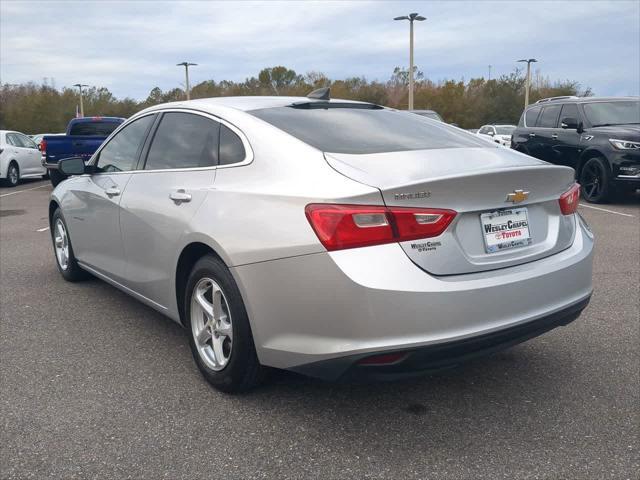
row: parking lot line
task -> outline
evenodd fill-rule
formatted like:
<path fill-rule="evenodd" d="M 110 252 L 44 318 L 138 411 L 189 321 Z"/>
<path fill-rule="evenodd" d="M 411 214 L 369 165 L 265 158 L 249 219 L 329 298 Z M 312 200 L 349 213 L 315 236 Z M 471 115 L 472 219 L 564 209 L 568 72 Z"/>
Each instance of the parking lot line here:
<path fill-rule="evenodd" d="M 3 194 L 0 195 L 0 197 L 4 197 L 8 196 L 13 195 L 24 192 L 41 188 L 49 185 L 48 182 L 47 184 L 39 185 L 39 186 L 12 192 Z"/>
<path fill-rule="evenodd" d="M 38 232 L 43 232 L 47 230 L 49 230 L 50 227 L 46 226 L 48 227 L 41 228 L 36 230 Z"/>
<path fill-rule="evenodd" d="M 624 213 L 611 210 L 592 206 L 583 204 L 579 204 L 579 206 L 593 209 L 605 212 L 633 218 L 635 216 L 633 215 Z"/>

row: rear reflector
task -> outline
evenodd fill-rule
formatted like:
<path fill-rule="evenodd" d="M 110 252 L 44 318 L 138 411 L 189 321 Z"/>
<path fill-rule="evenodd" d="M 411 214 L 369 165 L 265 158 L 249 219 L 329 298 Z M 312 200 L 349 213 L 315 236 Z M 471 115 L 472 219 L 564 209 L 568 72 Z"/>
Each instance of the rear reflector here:
<path fill-rule="evenodd" d="M 457 213 L 451 210 L 437 209 L 384 207 L 380 206 L 324 204 L 309 204 L 304 210 L 314 231 L 325 248 L 330 251 L 426 238 L 437 236 L 444 232 Z"/>
<path fill-rule="evenodd" d="M 559 201 L 560 208 L 563 215 L 569 215 L 575 213 L 577 209 L 579 202 L 580 190 L 580 186 L 578 183 L 574 183 L 574 185 L 567 191 L 560 196 Z"/>
<path fill-rule="evenodd" d="M 386 365 L 395 363 L 403 359 L 407 356 L 407 352 L 395 352 L 391 353 L 376 355 L 364 358 L 357 362 L 362 365 Z"/>

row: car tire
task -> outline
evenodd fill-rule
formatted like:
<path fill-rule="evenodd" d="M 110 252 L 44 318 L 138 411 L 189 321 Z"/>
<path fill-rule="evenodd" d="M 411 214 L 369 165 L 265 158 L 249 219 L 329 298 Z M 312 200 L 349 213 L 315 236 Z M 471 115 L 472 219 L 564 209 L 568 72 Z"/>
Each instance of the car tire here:
<path fill-rule="evenodd" d="M 184 296 L 185 300 L 184 308 L 185 316 L 184 323 L 188 330 L 190 345 L 195 362 L 206 380 L 215 388 L 226 393 L 238 393 L 252 389 L 263 381 L 265 369 L 259 364 L 248 317 L 240 292 L 230 271 L 222 261 L 213 255 L 206 255 L 197 261 L 188 278 Z"/>
<path fill-rule="evenodd" d="M 53 247 L 56 264 L 60 273 L 64 279 L 70 282 L 77 282 L 90 277 L 90 274 L 84 270 L 79 266 L 75 257 L 68 231 L 67 225 L 59 208 L 57 208 L 52 216 L 50 228 Z"/>
<path fill-rule="evenodd" d="M 580 173 L 581 194 L 584 199 L 591 203 L 605 203 L 610 199 L 611 193 L 611 174 L 606 159 L 602 157 L 593 157 L 586 162 L 583 166 Z"/>
<path fill-rule="evenodd" d="M 15 161 L 11 161 L 7 168 L 7 173 L 6 178 L 2 180 L 3 186 L 8 187 L 14 187 L 18 185 L 20 180 L 20 174 L 18 165 Z"/>

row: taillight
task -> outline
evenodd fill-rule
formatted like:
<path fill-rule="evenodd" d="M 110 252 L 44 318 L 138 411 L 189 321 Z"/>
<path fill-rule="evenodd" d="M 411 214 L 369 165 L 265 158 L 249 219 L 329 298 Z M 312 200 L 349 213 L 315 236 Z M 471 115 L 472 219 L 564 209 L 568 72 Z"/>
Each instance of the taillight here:
<path fill-rule="evenodd" d="M 44 154 L 46 151 L 46 140 L 44 139 L 43 138 L 39 146 L 39 150 Z"/>
<path fill-rule="evenodd" d="M 330 251 L 426 238 L 438 236 L 445 230 L 457 214 L 453 210 L 413 208 L 390 208 L 379 206 L 323 204 L 311 204 L 306 207 L 305 212 L 314 231 L 325 248 Z"/>
<path fill-rule="evenodd" d="M 577 209 L 579 202 L 580 190 L 580 186 L 578 183 L 574 183 L 572 187 L 567 191 L 560 196 L 559 201 L 560 208 L 563 215 L 569 215 L 575 213 Z"/>

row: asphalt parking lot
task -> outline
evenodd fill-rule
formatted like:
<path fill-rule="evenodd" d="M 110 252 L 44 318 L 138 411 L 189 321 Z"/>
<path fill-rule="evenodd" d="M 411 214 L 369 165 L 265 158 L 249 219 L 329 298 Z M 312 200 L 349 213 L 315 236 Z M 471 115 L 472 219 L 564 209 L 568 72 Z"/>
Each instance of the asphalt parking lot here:
<path fill-rule="evenodd" d="M 447 372 L 413 380 L 382 384 L 336 385 L 278 372 L 268 385 L 243 396 L 226 396 L 209 387 L 194 366 L 184 331 L 177 325 L 98 279 L 70 285 L 56 271 L 47 224 L 47 201 L 51 188 L 47 182 L 30 182 L 13 189 L 0 189 L 0 317 L 1 478 L 172 478 L 429 478 L 464 479 L 527 478 L 614 479 L 637 478 L 640 470 L 640 195 L 615 204 L 579 208 L 597 236 L 593 300 L 580 320 L 504 352 Z"/>

